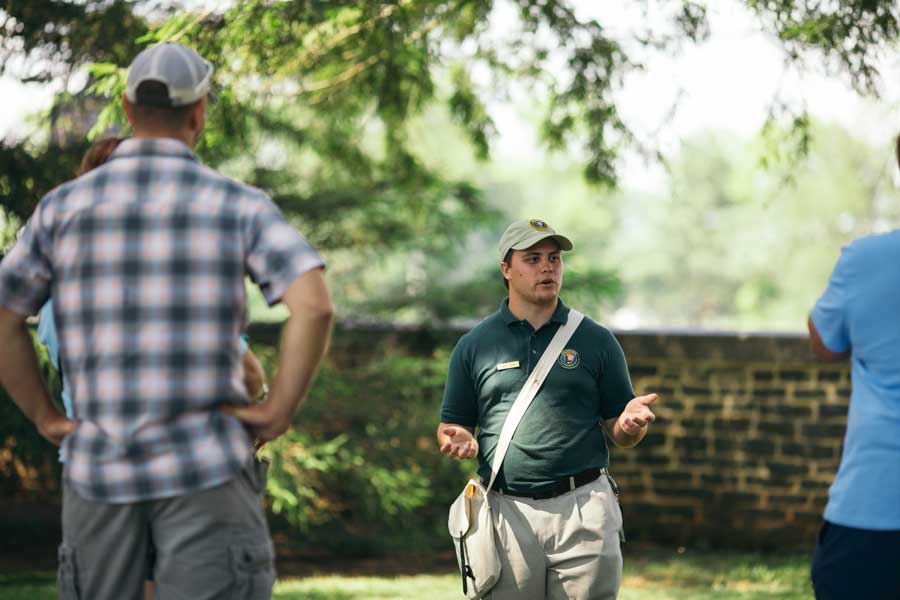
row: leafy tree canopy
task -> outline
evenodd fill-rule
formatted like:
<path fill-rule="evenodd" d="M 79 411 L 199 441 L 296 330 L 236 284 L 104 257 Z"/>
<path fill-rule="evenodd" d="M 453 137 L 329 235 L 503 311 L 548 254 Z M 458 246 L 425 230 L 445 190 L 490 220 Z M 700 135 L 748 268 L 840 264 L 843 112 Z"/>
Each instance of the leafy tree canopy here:
<path fill-rule="evenodd" d="M 784 174 L 776 169 L 760 172 L 758 158 L 770 151 L 761 138 L 747 139 L 724 132 L 702 132 L 687 139 L 681 153 L 671 161 L 672 187 L 665 195 L 631 195 L 627 201 L 613 199 L 618 225 L 609 231 L 610 245 L 605 258 L 626 266 L 620 275 L 626 290 L 616 308 L 645 327 L 673 327 L 719 329 L 804 330 L 808 311 L 822 291 L 843 244 L 858 237 L 900 227 L 900 208 L 896 203 L 897 185 L 891 176 L 898 168 L 891 149 L 874 145 L 842 127 L 811 121 L 812 143 L 806 160 L 792 168 L 790 186 L 784 185 Z"/>
<path fill-rule="evenodd" d="M 487 158 L 496 127 L 485 107 L 492 98 L 503 97 L 513 83 L 529 87 L 547 101 L 539 131 L 550 149 L 580 147 L 586 159 L 583 173 L 590 182 L 614 185 L 619 155 L 634 141 L 619 114 L 616 94 L 626 74 L 641 69 L 641 48 L 674 53 L 710 35 L 706 4 L 693 0 L 641 0 L 648 25 L 627 30 L 584 15 L 575 2 L 564 0 L 401 0 L 374 3 L 367 0 L 307 1 L 250 0 L 219 5 L 225 8 L 187 10 L 184 3 L 155 0 L 19 0 L 6 2 L 0 12 L 0 69 L 25 81 L 65 80 L 89 66 L 90 76 L 82 92 L 61 94 L 51 113 L 51 146 L 40 147 L 23 142 L 0 148 L 0 202 L 6 214 L 24 219 L 36 200 L 76 163 L 59 146 L 76 156 L 82 151 L 86 120 L 94 135 L 124 123 L 118 101 L 130 59 L 144 46 L 161 40 L 189 43 L 218 67 L 214 78 L 220 95 L 210 112 L 207 134 L 199 150 L 204 160 L 268 191 L 314 243 L 328 251 L 350 251 L 362 259 L 401 249 L 447 256 L 465 233 L 492 223 L 497 215 L 470 181 L 450 179 L 431 161 L 415 152 L 407 126 L 431 104 L 442 103 L 477 157 Z M 897 38 L 900 9 L 892 2 L 870 1 L 744 0 L 764 28 L 779 38 L 793 61 L 820 54 L 862 92 L 878 93 L 877 55 Z M 497 11 L 511 16 L 498 27 Z M 802 129 L 808 121 L 798 114 L 796 124 Z"/>
<path fill-rule="evenodd" d="M 641 67 L 628 49 L 645 46 L 674 51 L 709 34 L 705 3 L 688 0 L 642 0 L 647 16 L 665 15 L 668 25 L 662 30 L 622 31 L 581 15 L 573 2 L 565 0 L 399 0 L 395 2 L 342 1 L 326 2 L 254 0 L 235 3 L 225 10 L 185 11 L 182 3 L 157 0 L 38 0 L 7 2 L 0 23 L 0 66 L 5 69 L 12 59 L 26 57 L 15 73 L 27 81 L 67 76 L 85 65 L 97 63 L 93 90 L 108 94 L 121 91 L 122 69 L 142 46 L 156 41 L 175 40 L 190 43 L 219 67 L 217 79 L 225 97 L 213 113 L 213 134 L 204 149 L 207 158 L 221 160 L 247 153 L 254 125 L 305 145 L 323 164 L 317 173 L 326 176 L 342 170 L 353 172 L 354 185 L 399 182 L 421 186 L 432 182 L 416 180 L 423 170 L 407 149 L 403 123 L 436 96 L 438 76 L 444 79 L 444 100 L 480 156 L 486 156 L 494 126 L 484 107 L 485 96 L 505 90 L 512 79 L 531 84 L 551 97 L 541 130 L 550 146 L 560 146 L 574 137 L 585 145 L 589 158 L 585 173 L 590 180 L 613 184 L 617 157 L 629 135 L 618 114 L 614 93 L 624 74 Z M 878 93 L 878 74 L 875 64 L 878 51 L 897 38 L 900 9 L 894 3 L 865 0 L 830 2 L 745 0 L 760 18 L 761 26 L 779 36 L 791 58 L 802 61 L 811 49 L 825 54 L 860 90 Z M 359 144 L 366 126 L 380 125 L 384 144 L 377 159 Z M 513 27 L 501 32 L 488 26 L 496 4 L 513 8 L 517 16 Z M 111 106 L 101 122 L 118 117 Z M 453 197 L 459 190 L 450 188 L 443 191 Z"/>

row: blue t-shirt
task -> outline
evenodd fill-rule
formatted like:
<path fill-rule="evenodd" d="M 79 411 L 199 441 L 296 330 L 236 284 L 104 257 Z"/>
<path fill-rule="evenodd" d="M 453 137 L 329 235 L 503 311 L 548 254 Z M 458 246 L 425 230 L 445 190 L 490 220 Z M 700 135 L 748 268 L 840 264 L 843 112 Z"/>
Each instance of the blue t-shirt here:
<path fill-rule="evenodd" d="M 47 348 L 50 359 L 55 368 L 60 371 L 59 350 L 59 344 L 57 336 L 52 304 L 52 300 L 48 300 L 41 309 L 39 314 L 38 333 L 39 341 Z M 73 419 L 73 413 L 71 397 L 68 391 L 64 373 L 59 373 L 62 380 L 62 400 L 64 407 L 66 416 Z"/>
<path fill-rule="evenodd" d="M 824 519 L 843 526 L 874 530 L 900 530 L 900 229 L 886 234 L 861 238 L 844 247 L 825 291 L 814 307 L 811 316 L 825 346 L 833 352 L 851 351 L 852 389 L 843 454 L 837 475 L 830 491 Z"/>
<path fill-rule="evenodd" d="M 56 330 L 53 312 L 52 300 L 48 300 L 40 310 L 38 328 L 38 337 L 40 342 L 47 347 L 49 356 L 54 366 L 59 372 L 59 343 Z M 60 373 L 62 381 L 62 390 L 61 394 L 66 416 L 71 419 L 73 415 L 72 401 L 66 383 L 65 373 Z M 239 350 L 241 357 L 247 351 L 248 347 L 246 336 L 242 335 L 239 340 Z"/>

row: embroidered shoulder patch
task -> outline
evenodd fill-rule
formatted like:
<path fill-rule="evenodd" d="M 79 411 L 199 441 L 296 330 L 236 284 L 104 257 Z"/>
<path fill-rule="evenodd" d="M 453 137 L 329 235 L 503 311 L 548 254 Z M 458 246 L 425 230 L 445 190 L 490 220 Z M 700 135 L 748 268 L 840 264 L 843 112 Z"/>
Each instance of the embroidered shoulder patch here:
<path fill-rule="evenodd" d="M 574 369 L 580 364 L 580 355 L 573 349 L 564 349 L 561 353 L 558 359 L 559 364 L 564 368 L 569 369 Z"/>

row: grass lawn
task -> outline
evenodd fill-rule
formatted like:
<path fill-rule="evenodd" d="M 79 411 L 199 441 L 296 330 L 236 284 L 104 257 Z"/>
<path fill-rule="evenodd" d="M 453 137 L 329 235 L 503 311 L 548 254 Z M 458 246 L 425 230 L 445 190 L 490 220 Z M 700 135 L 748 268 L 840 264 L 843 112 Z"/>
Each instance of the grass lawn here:
<path fill-rule="evenodd" d="M 731 552 L 703 552 L 650 549 L 640 552 L 633 548 L 626 556 L 624 578 L 619 600 L 807 600 L 812 597 L 808 576 L 808 555 L 784 555 L 778 556 Z M 458 575 L 452 574 L 421 574 L 423 575 L 388 577 L 321 575 L 299 578 L 285 577 L 279 580 L 273 597 L 280 600 L 385 600 L 456 599 L 462 597 Z M 56 598 L 54 575 L 50 572 L 9 574 L 5 568 L 0 576 L 0 600 L 50 600 Z"/>

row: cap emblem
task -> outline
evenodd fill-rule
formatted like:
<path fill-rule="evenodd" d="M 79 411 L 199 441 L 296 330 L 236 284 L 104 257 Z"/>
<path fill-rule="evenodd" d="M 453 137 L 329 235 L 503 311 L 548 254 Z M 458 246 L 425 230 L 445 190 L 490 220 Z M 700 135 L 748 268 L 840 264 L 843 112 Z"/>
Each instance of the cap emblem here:
<path fill-rule="evenodd" d="M 530 226 L 534 229 L 538 231 L 545 231 L 549 230 L 550 226 L 545 222 L 537 219 L 533 219 L 528 222 Z"/>

